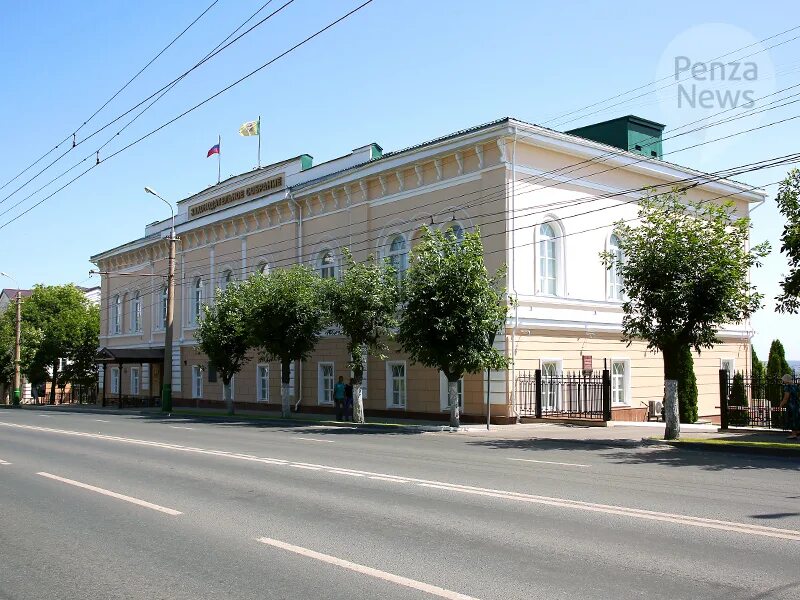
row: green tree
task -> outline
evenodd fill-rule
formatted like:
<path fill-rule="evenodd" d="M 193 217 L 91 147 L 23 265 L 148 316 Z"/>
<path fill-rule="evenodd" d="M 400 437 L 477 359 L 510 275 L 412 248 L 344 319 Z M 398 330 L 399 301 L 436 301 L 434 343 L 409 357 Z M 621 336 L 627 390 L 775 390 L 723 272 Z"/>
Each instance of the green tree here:
<path fill-rule="evenodd" d="M 323 285 L 318 275 L 306 266 L 296 265 L 290 268 L 275 270 L 266 275 L 258 274 L 251 277 L 249 319 L 254 343 L 264 360 L 277 360 L 281 362 L 282 402 L 282 413 L 284 417 L 290 416 L 289 386 L 291 363 L 296 360 L 305 360 L 314 349 L 324 328 L 329 324 L 329 318 Z"/>
<path fill-rule="evenodd" d="M 785 356 L 785 351 L 781 341 L 777 339 L 772 342 L 770 347 L 766 369 L 765 384 L 766 396 L 773 407 L 777 406 L 782 399 L 783 393 L 783 387 L 781 383 L 781 378 L 784 374 L 791 373 L 791 369 Z"/>
<path fill-rule="evenodd" d="M 745 426 L 749 424 L 749 415 L 747 410 L 748 402 L 746 388 L 744 381 L 744 377 L 741 372 L 737 372 L 733 378 L 730 395 L 728 403 L 733 410 L 729 410 L 729 424 L 736 426 Z"/>
<path fill-rule="evenodd" d="M 760 360 L 755 349 L 751 344 L 751 386 L 753 398 L 763 398 L 765 377 L 766 375 L 764 365 Z"/>
<path fill-rule="evenodd" d="M 387 347 L 385 342 L 397 324 L 398 285 L 394 269 L 385 262 L 375 260 L 371 255 L 365 263 L 356 263 L 349 252 L 345 250 L 345 269 L 340 280 L 330 280 L 326 292 L 332 322 L 338 325 L 348 340 L 347 347 L 351 357 L 349 365 L 353 372 L 354 388 L 353 421 L 364 423 L 362 389 L 364 364 L 369 352 L 385 360 Z"/>
<path fill-rule="evenodd" d="M 79 361 L 80 370 L 77 366 L 73 374 L 77 377 L 88 376 L 93 366 L 93 359 L 86 358 L 95 354 L 98 347 L 99 325 L 99 310 L 88 301 L 82 292 L 73 285 L 51 286 L 36 285 L 30 297 L 22 301 L 22 321 L 28 328 L 38 331 L 40 336 L 35 348 L 31 348 L 31 357 L 26 370 L 29 379 L 32 383 L 41 382 L 47 373 L 52 382 L 50 400 L 51 404 L 55 402 L 55 388 L 59 386 L 59 360 L 63 358 L 70 362 Z"/>
<path fill-rule="evenodd" d="M 202 318 L 195 333 L 199 348 L 209 359 L 216 369 L 225 387 L 229 386 L 235 374 L 239 372 L 247 359 L 247 353 L 251 346 L 251 323 L 247 317 L 253 301 L 252 289 L 254 285 L 252 278 L 240 283 L 231 282 L 224 291 L 217 289 L 214 304 L 204 306 Z M 226 396 L 226 408 L 229 415 L 234 415 L 234 405 L 232 397 Z"/>
<path fill-rule="evenodd" d="M 795 168 L 789 172 L 787 176 L 780 185 L 776 200 L 779 209 L 786 220 L 781 237 L 781 252 L 786 255 L 789 266 L 789 273 L 781 282 L 782 293 L 776 298 L 778 312 L 796 313 L 800 308 L 800 169 Z"/>
<path fill-rule="evenodd" d="M 457 383 L 465 373 L 476 373 L 488 368 L 495 369 L 506 369 L 510 361 L 489 343 L 489 338 L 503 328 L 508 310 L 502 283 L 506 271 L 502 267 L 494 276 L 490 275 L 484 263 L 480 233 L 465 234 L 461 241 L 450 231 L 446 233 L 426 228 L 421 241 L 412 251 L 410 265 L 404 281 L 404 296 L 405 306 L 400 319 L 397 340 L 410 359 L 427 367 L 439 369 L 448 380 L 448 397 L 451 426 L 459 427 L 459 409 L 457 397 Z"/>
<path fill-rule="evenodd" d="M 667 380 L 680 380 L 682 354 L 688 346 L 699 352 L 718 343 L 717 332 L 724 324 L 742 322 L 760 307 L 762 297 L 750 284 L 749 273 L 769 251 L 767 243 L 748 248 L 750 220 L 735 215 L 733 203 L 687 202 L 682 192 L 676 190 L 668 193 L 652 195 L 640 201 L 638 226 L 617 222 L 616 229 L 620 242 L 620 255 L 602 253 L 602 260 L 608 268 L 615 267 L 621 275 L 627 299 L 624 303 L 623 340 L 629 343 L 640 338 L 648 342 L 648 348 L 662 352 L 664 376 Z"/>
<path fill-rule="evenodd" d="M 690 346 L 686 346 L 681 350 L 678 386 L 679 416 L 681 423 L 693 423 L 697 421 L 698 413 L 698 392 L 692 353 Z"/>

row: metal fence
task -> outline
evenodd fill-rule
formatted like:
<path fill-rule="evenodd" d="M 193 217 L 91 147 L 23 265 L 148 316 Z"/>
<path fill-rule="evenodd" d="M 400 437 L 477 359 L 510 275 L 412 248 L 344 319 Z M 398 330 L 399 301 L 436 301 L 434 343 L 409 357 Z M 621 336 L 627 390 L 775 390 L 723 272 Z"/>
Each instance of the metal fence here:
<path fill-rule="evenodd" d="M 786 409 L 779 406 L 784 394 L 784 385 L 780 379 L 754 376 L 743 372 L 738 372 L 731 376 L 727 370 L 719 370 L 720 392 L 721 424 L 724 430 L 730 426 L 747 427 L 759 427 L 773 429 L 787 429 Z M 793 385 L 800 385 L 800 376 L 795 374 Z"/>
<path fill-rule="evenodd" d="M 515 383 L 516 408 L 519 415 L 538 418 L 571 418 L 610 421 L 611 417 L 611 383 L 609 370 L 587 372 L 583 371 L 550 373 L 538 369 L 533 371 L 523 371 L 519 374 Z"/>

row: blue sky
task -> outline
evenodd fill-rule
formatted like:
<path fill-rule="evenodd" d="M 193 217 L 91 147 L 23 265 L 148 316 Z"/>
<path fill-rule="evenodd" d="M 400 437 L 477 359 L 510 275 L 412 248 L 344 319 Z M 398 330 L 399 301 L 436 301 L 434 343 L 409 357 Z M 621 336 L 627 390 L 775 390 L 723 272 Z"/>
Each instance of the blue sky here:
<path fill-rule="evenodd" d="M 144 224 L 166 217 L 164 205 L 141 191 L 147 184 L 174 201 L 216 182 L 216 161 L 205 154 L 222 134 L 222 177 L 255 167 L 255 141 L 235 134 L 240 123 L 262 115 L 263 129 L 262 162 L 307 152 L 320 162 L 375 140 L 389 151 L 506 115 L 564 130 L 631 112 L 676 127 L 699 117 L 655 92 L 590 115 L 587 111 L 559 119 L 553 118 L 668 75 L 677 52 L 701 62 L 796 26 L 785 17 L 796 13 L 791 2 L 760 2 L 757 10 L 731 9 L 731 2 L 687 2 L 651 3 L 631 2 L 582 4 L 515 1 L 376 0 L 359 13 L 227 93 L 100 166 L 0 232 L 5 243 L 0 269 L 14 274 L 21 284 L 74 282 L 90 285 L 88 256 L 142 235 Z M 5 82 L 0 104 L 4 151 L 0 172 L 0 186 L 77 127 L 212 1 L 118 3 L 87 0 L 79 3 L 5 3 L 0 24 L 0 65 Z M 104 157 L 180 113 L 359 4 L 349 0 L 297 0 L 280 13 L 186 78 L 100 153 Z M 196 25 L 78 134 L 78 141 L 157 89 L 196 62 L 261 5 L 264 1 L 220 0 Z M 786 262 L 777 251 L 782 224 L 771 186 L 768 202 L 754 212 L 753 241 L 771 240 L 774 251 L 752 280 L 767 297 L 766 306 L 754 319 L 756 348 L 764 359 L 772 337 L 781 337 L 790 358 L 800 358 L 800 316 L 777 316 L 771 309 Z M 664 157 L 675 162 L 711 171 L 798 151 L 800 120 L 795 120 Z M 0 226 L 91 164 L 93 159 L 9 211 L 10 207 L 95 150 L 118 130 L 111 127 L 73 150 L 41 177 L 6 199 L 36 168 L 0 192 Z M 774 47 L 753 57 L 760 74 L 752 84 L 760 96 L 800 83 L 800 39 Z M 800 102 L 733 123 L 710 138 L 800 114 Z M 743 182 L 763 185 L 781 179 L 788 167 L 739 176 Z M 665 153 L 703 141 L 704 132 L 665 141 Z M 799 34 L 798 30 L 763 44 L 781 43 Z M 284 4 L 275 0 L 262 15 Z M 701 87 L 723 86 L 700 80 Z"/>

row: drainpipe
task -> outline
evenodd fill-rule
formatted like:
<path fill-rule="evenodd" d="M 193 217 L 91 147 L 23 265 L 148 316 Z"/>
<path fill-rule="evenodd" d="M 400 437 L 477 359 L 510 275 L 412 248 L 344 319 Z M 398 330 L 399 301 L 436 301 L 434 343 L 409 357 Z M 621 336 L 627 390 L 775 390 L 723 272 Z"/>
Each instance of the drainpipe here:
<path fill-rule="evenodd" d="M 295 199 L 291 188 L 287 188 L 287 196 L 291 202 L 293 202 L 297 211 L 298 231 L 297 236 L 296 259 L 297 264 L 302 264 L 303 260 L 303 222 L 302 207 Z M 303 378 L 302 379 L 303 369 L 303 361 L 299 360 L 299 369 L 296 369 L 296 376 L 298 389 L 297 392 L 297 400 L 294 407 L 296 413 L 299 406 L 302 402 Z"/>
<path fill-rule="evenodd" d="M 515 238 L 515 213 L 516 209 L 515 202 L 515 192 L 516 172 L 515 168 L 516 156 L 517 128 L 515 127 L 512 147 L 511 160 L 512 181 L 511 184 L 511 260 L 512 266 L 510 270 L 511 278 L 511 289 L 514 299 L 514 323 L 511 335 L 511 344 L 512 364 L 511 368 L 512 380 L 511 385 L 512 405 L 512 409 L 516 417 L 517 424 L 519 421 L 519 414 L 516 407 L 516 371 L 515 367 L 516 345 L 516 331 L 518 327 L 519 320 L 518 295 L 515 283 L 515 274 L 516 268 L 515 253 L 516 249 Z"/>

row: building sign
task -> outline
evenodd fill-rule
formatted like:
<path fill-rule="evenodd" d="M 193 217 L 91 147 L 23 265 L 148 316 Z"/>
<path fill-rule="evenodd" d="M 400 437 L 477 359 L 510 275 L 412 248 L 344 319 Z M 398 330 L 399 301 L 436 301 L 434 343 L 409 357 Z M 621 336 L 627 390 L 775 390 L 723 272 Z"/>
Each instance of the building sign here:
<path fill-rule="evenodd" d="M 593 357 L 590 355 L 582 355 L 582 370 L 590 372 L 593 370 Z"/>
<path fill-rule="evenodd" d="M 270 192 L 284 187 L 284 173 L 267 180 L 206 201 L 190 207 L 190 217 L 193 218 L 228 205 L 232 203 L 259 195 L 265 192 Z"/>

